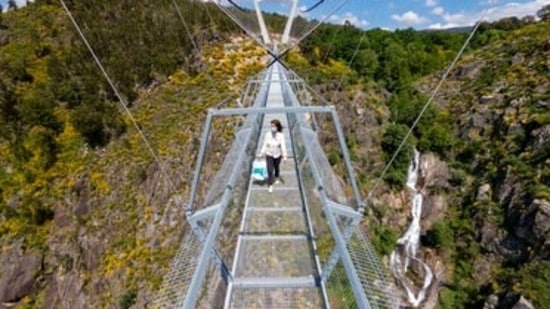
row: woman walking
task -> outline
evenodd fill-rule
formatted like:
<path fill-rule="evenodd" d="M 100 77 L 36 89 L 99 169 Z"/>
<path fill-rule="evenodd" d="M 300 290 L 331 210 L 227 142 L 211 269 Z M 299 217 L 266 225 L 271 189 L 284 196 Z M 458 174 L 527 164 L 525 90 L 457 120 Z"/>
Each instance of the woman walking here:
<path fill-rule="evenodd" d="M 268 177 L 267 181 L 268 187 L 268 191 L 271 193 L 273 189 L 273 184 L 276 177 L 277 179 L 276 183 L 279 183 L 279 168 L 281 160 L 286 160 L 287 155 L 284 135 L 282 132 L 282 126 L 279 120 L 275 119 L 271 121 L 271 130 L 266 135 L 259 156 L 263 156 L 265 153 L 268 173 Z"/>

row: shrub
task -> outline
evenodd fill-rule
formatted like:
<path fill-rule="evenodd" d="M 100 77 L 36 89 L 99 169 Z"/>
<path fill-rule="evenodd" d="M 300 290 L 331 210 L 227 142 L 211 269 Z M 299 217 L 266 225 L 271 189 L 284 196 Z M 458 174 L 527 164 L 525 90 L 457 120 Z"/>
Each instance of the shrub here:
<path fill-rule="evenodd" d="M 412 157 L 412 147 L 411 142 L 407 141 L 396 157 L 388 171 L 384 179 L 391 185 L 399 189 L 403 186 L 406 180 L 407 171 Z M 391 158 L 403 140 L 408 130 L 406 126 L 402 124 L 391 124 L 383 135 L 382 146 L 387 163 Z"/>
<path fill-rule="evenodd" d="M 454 249 L 455 244 L 454 243 L 454 236 L 453 231 L 449 222 L 445 220 L 442 220 L 435 223 L 432 229 L 427 233 L 427 237 L 433 242 L 434 246 L 441 248 L 450 249 Z"/>
<path fill-rule="evenodd" d="M 119 303 L 119 307 L 122 309 L 127 309 L 131 307 L 135 302 L 136 297 L 136 293 L 133 291 L 129 291 L 127 292 L 121 296 Z"/>
<path fill-rule="evenodd" d="M 125 130 L 125 125 L 115 107 L 101 102 L 92 102 L 83 104 L 74 109 L 71 115 L 71 123 L 75 128 L 85 139 L 91 147 L 105 146 L 112 138 L 120 136 Z"/>

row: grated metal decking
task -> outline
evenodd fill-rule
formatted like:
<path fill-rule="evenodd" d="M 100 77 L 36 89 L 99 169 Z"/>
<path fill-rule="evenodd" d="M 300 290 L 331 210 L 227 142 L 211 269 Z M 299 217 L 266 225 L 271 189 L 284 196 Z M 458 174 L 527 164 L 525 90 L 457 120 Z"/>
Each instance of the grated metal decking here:
<path fill-rule="evenodd" d="M 295 92 L 299 90 L 300 83 L 265 83 L 259 88 L 252 107 L 246 108 L 209 110 L 201 143 L 187 210 L 188 220 L 193 230 L 183 242 L 154 303 L 155 308 L 399 308 L 398 295 L 371 245 L 363 226 L 359 225 L 362 216 L 352 168 L 339 121 L 334 107 L 303 107 Z M 195 199 L 213 116 L 248 114 L 215 178 L 210 183 L 205 199 Z M 281 176 L 285 182 L 275 185 L 273 192 L 268 192 L 267 186 L 248 181 L 251 160 L 258 151 L 274 117 L 283 123 L 289 160 L 281 163 Z M 348 174 L 348 179 L 354 198 L 346 196 L 341 180 L 334 173 L 308 116 L 303 113 L 329 113 L 333 121 Z M 287 71 L 277 64 L 264 71 L 263 80 L 286 80 Z"/>
<path fill-rule="evenodd" d="M 319 277 L 310 239 L 311 234 L 307 227 L 303 203 L 298 184 L 296 168 L 292 155 L 291 137 L 288 132 L 288 123 L 286 114 L 267 114 L 264 118 L 258 150 L 262 146 L 265 134 L 269 131 L 271 119 L 278 119 L 283 125 L 287 151 L 289 159 L 281 163 L 280 169 L 283 182 L 275 185 L 272 193 L 268 192 L 267 186 L 250 181 L 248 193 L 243 213 L 237 248 L 231 273 L 233 280 L 229 285 L 224 308 L 323 308 L 323 296 L 319 283 Z M 267 107 L 285 107 L 281 83 L 272 83 L 268 92 Z M 274 80 L 279 78 L 278 66 L 275 66 L 271 73 Z"/>

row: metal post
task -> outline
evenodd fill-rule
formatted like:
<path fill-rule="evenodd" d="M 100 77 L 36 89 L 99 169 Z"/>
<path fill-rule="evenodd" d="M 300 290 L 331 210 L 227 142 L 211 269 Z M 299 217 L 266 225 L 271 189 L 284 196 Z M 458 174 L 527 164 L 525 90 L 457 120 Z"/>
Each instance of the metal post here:
<path fill-rule="evenodd" d="M 222 207 L 218 210 L 214 219 L 210 230 L 204 242 L 204 246 L 199 257 L 197 268 L 189 286 L 182 308 L 189 309 L 195 308 L 195 304 L 199 294 L 199 288 L 201 287 L 208 262 L 210 259 L 208 255 L 211 254 L 212 245 L 219 230 L 224 211 L 230 197 L 230 193 L 232 192 L 232 188 L 229 185 L 225 190 L 221 203 Z"/>
<path fill-rule="evenodd" d="M 192 215 L 192 209 L 195 198 L 197 188 L 200 177 L 200 173 L 204 160 L 204 156 L 206 149 L 207 142 L 210 134 L 211 128 L 212 117 L 211 110 L 209 110 L 207 116 L 201 137 L 201 142 L 198 157 L 193 177 L 191 190 L 190 197 L 186 211 L 187 215 Z"/>
<path fill-rule="evenodd" d="M 358 204 L 357 207 L 361 203 L 361 199 L 355 177 L 353 172 L 353 168 L 351 165 L 351 161 L 348 149 L 345 140 L 343 132 L 336 109 L 332 107 L 331 115 L 332 115 L 334 122 L 334 126 L 336 130 L 341 149 L 344 157 L 344 161 L 352 186 L 354 192 L 355 198 Z"/>
<path fill-rule="evenodd" d="M 369 301 L 365 294 L 365 290 L 361 289 L 362 285 L 356 270 L 346 246 L 346 241 L 340 231 L 331 209 L 327 205 L 328 199 L 322 187 L 320 187 L 319 191 L 322 203 L 324 207 L 327 220 L 329 221 L 329 225 L 336 242 L 336 246 L 342 259 L 342 263 L 350 281 L 350 284 L 360 308 L 370 309 L 371 307 Z M 312 169 L 316 175 L 315 178 L 319 178 L 318 172 L 314 164 L 312 164 Z"/>
<path fill-rule="evenodd" d="M 323 270 L 322 275 L 322 280 L 327 281 L 330 277 L 333 270 L 340 258 L 339 248 L 334 248 Z M 355 218 L 346 227 L 343 233 L 343 237 L 346 244 L 350 237 L 353 230 L 360 222 L 362 218 Z"/>
<path fill-rule="evenodd" d="M 311 163 L 311 168 L 321 199 L 322 204 L 332 233 L 336 243 L 336 247 L 339 252 L 339 254 L 342 258 L 342 263 L 349 279 L 353 291 L 360 308 L 370 308 L 370 305 L 363 289 L 361 289 L 362 285 L 356 271 L 346 246 L 346 241 L 342 235 L 337 224 L 331 209 L 328 205 L 328 199 L 322 185 L 322 180 L 312 154 L 309 144 L 305 144 L 306 150 L 306 154 Z"/>

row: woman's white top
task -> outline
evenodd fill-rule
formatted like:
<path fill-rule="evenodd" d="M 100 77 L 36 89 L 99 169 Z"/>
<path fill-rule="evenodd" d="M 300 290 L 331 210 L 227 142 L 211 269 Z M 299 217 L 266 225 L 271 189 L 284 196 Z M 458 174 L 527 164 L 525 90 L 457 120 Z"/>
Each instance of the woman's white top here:
<path fill-rule="evenodd" d="M 285 159 L 287 156 L 285 138 L 283 133 L 277 131 L 274 135 L 272 132 L 268 132 L 265 136 L 263 145 L 260 154 L 265 154 L 277 158 L 282 155 Z"/>

